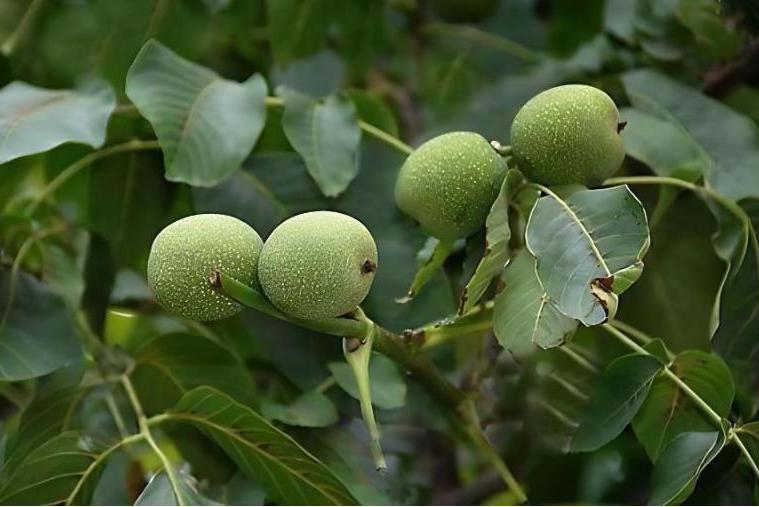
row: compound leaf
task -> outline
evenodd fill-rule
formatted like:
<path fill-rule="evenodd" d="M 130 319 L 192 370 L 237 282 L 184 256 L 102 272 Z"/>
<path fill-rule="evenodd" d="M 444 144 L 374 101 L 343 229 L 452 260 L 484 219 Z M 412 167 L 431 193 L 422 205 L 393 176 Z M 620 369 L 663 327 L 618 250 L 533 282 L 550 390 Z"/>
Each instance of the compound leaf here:
<path fill-rule="evenodd" d="M 701 408 L 697 406 L 668 378 L 661 376 L 655 380 L 648 396 L 633 421 L 633 430 L 652 461 L 656 462 L 664 447 L 675 437 L 681 433 L 697 431 L 707 431 L 713 428 L 713 424 L 704 415 Z M 727 417 L 734 397 L 735 389 L 730 371 L 719 357 L 702 351 L 688 350 L 679 354 L 669 368 L 680 378 L 716 412 L 723 417 Z"/>
<path fill-rule="evenodd" d="M 280 504 L 316 505 L 330 505 L 357 504 L 356 499 L 351 495 L 343 484 L 326 466 L 287 435 L 270 424 L 259 414 L 210 387 L 199 387 L 185 394 L 176 407 L 169 415 L 169 420 L 190 423 L 210 436 L 240 468 L 243 473 L 256 480 L 266 491 L 269 498 Z"/>
<path fill-rule="evenodd" d="M 630 354 L 619 358 L 612 362 L 603 373 L 597 388 L 585 410 L 578 429 L 572 441 L 571 447 L 572 451 L 591 451 L 597 449 L 617 437 L 631 421 L 645 400 L 655 376 L 662 369 L 662 364 L 653 356 L 638 354 Z"/>

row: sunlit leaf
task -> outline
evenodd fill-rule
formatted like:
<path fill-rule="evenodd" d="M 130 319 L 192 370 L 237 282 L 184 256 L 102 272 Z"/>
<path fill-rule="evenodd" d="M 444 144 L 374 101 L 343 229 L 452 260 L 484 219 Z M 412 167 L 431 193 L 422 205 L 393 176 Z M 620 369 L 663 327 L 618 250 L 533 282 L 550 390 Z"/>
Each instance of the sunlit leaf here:
<path fill-rule="evenodd" d="M 616 312 L 617 294 L 612 290 L 614 273 L 625 270 L 639 262 L 647 250 L 650 242 L 645 210 L 639 201 L 625 185 L 612 188 L 576 191 L 565 200 L 553 195 L 544 196 L 536 202 L 527 225 L 526 238 L 527 247 L 537 259 L 537 274 L 548 295 L 564 315 L 578 319 L 586 325 L 600 324 Z"/>
<path fill-rule="evenodd" d="M 572 441 L 571 448 L 575 452 L 595 450 L 617 437 L 631 421 L 645 400 L 655 376 L 662 369 L 662 364 L 655 357 L 639 354 L 632 354 L 619 358 L 611 363 L 604 372 L 580 422 L 580 425 Z"/>
<path fill-rule="evenodd" d="M 105 143 L 106 129 L 109 117 L 115 106 L 115 96 L 110 86 L 101 81 L 90 81 L 78 90 L 51 90 L 37 87 L 17 81 L 9 84 L 0 90 L 0 164 L 23 156 L 46 151 L 68 142 L 85 144 L 97 149 Z"/>
<path fill-rule="evenodd" d="M 150 40 L 145 44 L 132 65 L 127 76 L 126 93 L 152 125 L 163 150 L 167 179 L 199 186 L 212 186 L 222 181 L 241 165 L 256 143 L 265 122 L 265 107 L 266 85 L 261 75 L 254 75 L 242 84 L 223 79 L 212 71 L 184 59 L 156 41 Z"/>

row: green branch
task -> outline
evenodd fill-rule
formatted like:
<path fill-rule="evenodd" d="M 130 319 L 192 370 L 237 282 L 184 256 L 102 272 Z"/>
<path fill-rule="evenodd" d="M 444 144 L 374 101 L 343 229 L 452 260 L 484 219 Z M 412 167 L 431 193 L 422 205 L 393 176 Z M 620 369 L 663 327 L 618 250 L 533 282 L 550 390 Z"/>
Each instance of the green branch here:
<path fill-rule="evenodd" d="M 123 375 L 120 377 L 122 385 L 133 408 L 138 423 L 139 433 L 152 449 L 161 462 L 169 480 L 171 487 L 175 494 L 178 505 L 184 505 L 183 500 L 180 493 L 179 480 L 172 464 L 168 458 L 155 441 L 150 430 L 150 425 L 144 413 L 144 411 L 131 381 L 127 375 Z"/>
<path fill-rule="evenodd" d="M 399 152 L 405 155 L 409 155 L 414 151 L 413 148 L 399 139 L 371 124 L 359 119 L 358 124 L 362 131 L 389 145 L 394 148 Z M 265 105 L 272 107 L 284 107 L 285 105 L 283 98 L 272 96 L 267 96 L 265 99 Z"/>
<path fill-rule="evenodd" d="M 243 283 L 218 271 L 214 271 L 209 277 L 209 282 L 211 286 L 244 306 L 252 308 L 272 317 L 289 322 L 304 328 L 323 333 L 343 337 L 361 337 L 366 336 L 368 329 L 365 321 L 348 317 L 340 318 L 331 318 L 316 320 L 308 320 L 291 317 L 284 314 L 274 307 L 263 294 Z"/>
<path fill-rule="evenodd" d="M 369 326 L 373 327 L 373 348 L 397 362 L 407 371 L 442 405 L 448 409 L 448 416 L 473 442 L 498 472 L 500 476 L 521 502 L 526 502 L 526 495 L 504 462 L 491 446 L 482 432 L 472 401 L 468 396 L 446 379 L 434 365 L 425 357 L 418 355 L 405 339 L 378 325 L 364 315 L 358 321 L 351 318 L 337 318 L 314 321 L 304 321 L 286 316 L 274 308 L 262 294 L 235 279 L 215 271 L 209 278 L 209 282 L 216 289 L 240 303 L 269 315 L 309 329 L 329 334 L 346 337 L 363 337 L 368 335 Z"/>

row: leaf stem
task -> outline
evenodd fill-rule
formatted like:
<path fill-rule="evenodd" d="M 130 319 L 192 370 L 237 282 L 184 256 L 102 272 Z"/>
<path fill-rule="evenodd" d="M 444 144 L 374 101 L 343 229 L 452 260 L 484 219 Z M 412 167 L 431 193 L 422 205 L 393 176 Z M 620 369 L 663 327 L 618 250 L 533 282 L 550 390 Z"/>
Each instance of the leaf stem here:
<path fill-rule="evenodd" d="M 110 146 L 90 153 L 67 167 L 47 184 L 28 206 L 25 211 L 28 217 L 33 213 L 42 202 L 55 192 L 66 182 L 75 175 L 95 162 L 101 159 L 125 152 L 160 149 L 159 141 L 151 140 L 140 140 L 134 139 L 121 144 Z"/>
<path fill-rule="evenodd" d="M 371 124 L 359 119 L 358 124 L 362 131 L 389 145 L 394 148 L 399 152 L 405 155 L 409 155 L 414 151 L 413 148 L 399 139 Z M 272 107 L 284 107 L 284 101 L 282 98 L 274 96 L 267 96 L 265 99 L 265 105 Z"/>
<path fill-rule="evenodd" d="M 155 441 L 150 430 L 150 425 L 134 388 L 127 374 L 120 377 L 122 385 L 133 408 L 138 424 L 140 434 L 150 446 L 161 462 L 169 480 L 172 489 L 176 498 L 178 505 L 185 505 L 179 486 L 179 482 L 172 464 L 168 458 Z"/>
<path fill-rule="evenodd" d="M 456 426 L 464 431 L 496 470 L 501 478 L 509 487 L 521 503 L 527 502 L 527 498 L 521 486 L 516 480 L 506 464 L 490 445 L 486 437 L 482 434 L 471 399 L 447 380 L 433 364 L 424 356 L 415 355 L 403 338 L 377 325 L 374 340 L 374 348 L 403 366 L 408 371 L 436 398 L 438 402 L 447 407 L 449 416 Z"/>
<path fill-rule="evenodd" d="M 429 35 L 448 36 L 475 43 L 488 48 L 502 52 L 525 62 L 532 63 L 539 61 L 543 58 L 540 53 L 512 40 L 488 32 L 471 26 L 439 22 L 426 23 L 421 30 Z"/>

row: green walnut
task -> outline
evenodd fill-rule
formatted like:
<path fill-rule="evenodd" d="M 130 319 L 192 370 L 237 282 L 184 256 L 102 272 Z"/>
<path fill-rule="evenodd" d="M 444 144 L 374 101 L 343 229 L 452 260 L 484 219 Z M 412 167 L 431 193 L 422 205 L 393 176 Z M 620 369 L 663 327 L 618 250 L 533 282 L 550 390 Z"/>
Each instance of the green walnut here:
<path fill-rule="evenodd" d="M 499 0 L 435 0 L 433 3 L 433 8 L 436 14 L 446 21 L 457 23 L 478 22 L 490 16 L 497 8 Z"/>
<path fill-rule="evenodd" d="M 216 214 L 201 214 L 183 218 L 169 225 L 158 234 L 153 243 L 148 261 L 147 275 L 149 284 L 160 304 L 170 311 L 188 319 L 203 321 L 215 320 L 229 317 L 241 311 L 241 305 L 210 287 L 209 277 L 214 270 L 218 270 L 248 285 L 256 286 L 258 262 L 263 243 L 256 231 L 246 223 L 233 217 Z"/>
<path fill-rule="evenodd" d="M 621 165 L 625 155 L 621 134 L 623 128 L 616 105 L 606 93 L 594 87 L 583 85 L 564 85 L 547 90 L 535 96 L 524 105 L 514 119 L 511 130 L 511 141 L 514 158 L 518 166 L 531 181 L 547 185 L 582 184 L 588 186 L 597 185 L 617 171 Z"/>
<path fill-rule="evenodd" d="M 372 284 L 377 267 L 377 247 L 371 234 L 363 224 L 354 218 L 340 213 L 328 211 L 316 211 L 297 215 L 281 223 L 271 234 L 264 245 L 259 262 L 259 279 L 264 292 L 273 305 L 284 313 L 297 318 L 312 320 L 342 316 L 356 309 L 366 297 Z"/>
<path fill-rule="evenodd" d="M 441 240 L 450 241 L 471 235 L 483 226 L 492 204 L 496 198 L 505 175 L 506 166 L 503 160 L 483 136 L 470 132 L 454 132 L 441 135 L 428 141 L 415 150 L 407 159 L 400 170 L 395 187 L 395 196 L 398 207 L 420 224 L 424 232 Z"/>

